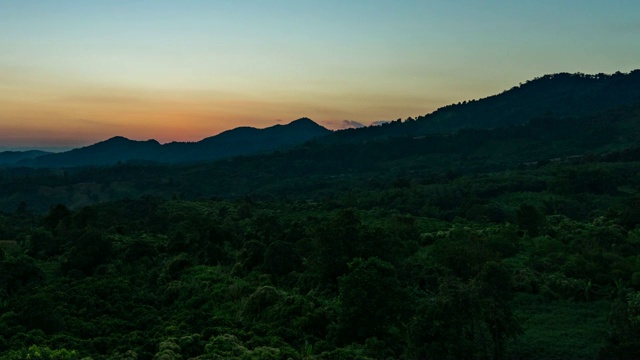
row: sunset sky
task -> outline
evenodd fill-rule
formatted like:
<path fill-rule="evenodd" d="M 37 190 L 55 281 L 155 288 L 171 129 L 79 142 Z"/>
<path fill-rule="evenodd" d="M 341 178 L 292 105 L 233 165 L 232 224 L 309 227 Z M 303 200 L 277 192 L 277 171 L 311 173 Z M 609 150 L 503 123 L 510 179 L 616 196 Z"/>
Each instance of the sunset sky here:
<path fill-rule="evenodd" d="M 116 135 L 142 140 L 153 138 L 161 142 L 195 141 L 238 126 L 265 127 L 306 116 L 330 128 L 339 128 L 345 119 L 364 123 L 423 115 L 450 103 L 493 95 L 536 76 L 559 72 L 609 73 L 640 68 L 640 0 L 540 0 L 534 1 L 492 0 L 422 1 L 350 0 L 333 1 L 277 0 L 138 1 L 0 0 L 0 149 L 84 146 Z"/>

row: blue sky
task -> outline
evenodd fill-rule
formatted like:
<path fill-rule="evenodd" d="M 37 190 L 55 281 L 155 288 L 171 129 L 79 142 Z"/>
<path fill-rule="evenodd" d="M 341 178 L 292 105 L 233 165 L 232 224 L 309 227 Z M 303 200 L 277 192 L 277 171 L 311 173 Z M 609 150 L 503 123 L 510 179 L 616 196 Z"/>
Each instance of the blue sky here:
<path fill-rule="evenodd" d="M 73 1 L 0 1 L 0 146 L 73 146 L 91 143 L 117 134 L 137 139 L 155 138 L 162 142 L 177 140 L 197 140 L 236 126 L 264 127 L 306 116 L 328 126 L 338 127 L 343 119 L 365 123 L 425 114 L 449 103 L 492 95 L 534 77 L 557 72 L 611 73 L 617 71 L 626 72 L 640 67 L 640 2 L 636 1 L 413 1 Z"/>

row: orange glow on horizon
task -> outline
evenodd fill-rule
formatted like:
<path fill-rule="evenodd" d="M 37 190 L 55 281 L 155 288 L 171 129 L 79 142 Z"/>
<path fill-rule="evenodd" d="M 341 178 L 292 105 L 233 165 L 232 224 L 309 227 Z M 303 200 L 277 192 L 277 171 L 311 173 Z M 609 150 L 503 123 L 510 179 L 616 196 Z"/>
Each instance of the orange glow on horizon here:
<path fill-rule="evenodd" d="M 73 1 L 3 2 L 0 24 L 0 147 L 86 145 L 118 135 L 140 140 L 153 138 L 161 142 L 196 141 L 239 126 L 266 127 L 306 117 L 326 126 L 343 127 L 345 119 L 363 124 L 424 115 L 442 106 L 496 94 L 534 77 L 561 72 L 608 73 L 637 69 L 640 57 L 640 47 L 636 46 L 640 21 L 640 2 L 625 2 L 624 6 L 613 6 L 608 2 L 587 1 L 576 7 L 572 2 L 508 2 L 482 5 L 470 0 L 459 2 L 335 1 L 327 3 L 289 0 L 275 3 L 255 1 L 101 2 Z"/>
<path fill-rule="evenodd" d="M 84 146 L 115 136 L 122 136 L 137 140 L 155 139 L 162 143 L 177 141 L 182 142 L 195 142 L 239 126 L 248 126 L 262 128 L 292 121 L 302 117 L 308 117 L 331 130 L 341 128 L 343 120 L 353 120 L 367 124 L 374 121 L 396 119 L 401 111 L 413 107 L 404 100 L 392 105 L 373 97 L 362 95 L 348 99 L 332 94 L 316 94 L 325 106 L 314 103 L 311 95 L 295 99 L 284 96 L 284 100 L 268 98 L 219 92 L 181 92 L 86 88 L 65 93 L 43 87 L 34 92 L 23 89 L 9 89 L 15 91 L 0 91 L 0 95 L 8 94 L 0 102 L 0 146 Z M 425 109 L 416 110 L 411 116 L 425 113 Z M 384 113 L 393 115 L 381 117 Z"/>

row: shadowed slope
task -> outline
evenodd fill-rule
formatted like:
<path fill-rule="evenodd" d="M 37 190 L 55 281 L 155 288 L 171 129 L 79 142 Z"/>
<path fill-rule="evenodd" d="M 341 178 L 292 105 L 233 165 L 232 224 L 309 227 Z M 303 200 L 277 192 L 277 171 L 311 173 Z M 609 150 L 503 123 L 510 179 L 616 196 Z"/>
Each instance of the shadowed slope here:
<path fill-rule="evenodd" d="M 194 143 L 180 143 L 176 142 L 162 145 L 155 140 L 137 141 L 118 136 L 86 147 L 71 150 L 63 153 L 49 154 L 32 159 L 24 159 L 19 165 L 38 167 L 64 167 L 113 165 L 119 162 L 135 161 L 158 162 L 170 162 L 174 163 L 213 160 L 234 156 L 254 154 L 288 148 L 303 143 L 316 137 L 331 133 L 331 131 L 306 118 L 302 118 L 285 125 L 278 125 L 263 129 L 247 127 L 236 128 Z"/>

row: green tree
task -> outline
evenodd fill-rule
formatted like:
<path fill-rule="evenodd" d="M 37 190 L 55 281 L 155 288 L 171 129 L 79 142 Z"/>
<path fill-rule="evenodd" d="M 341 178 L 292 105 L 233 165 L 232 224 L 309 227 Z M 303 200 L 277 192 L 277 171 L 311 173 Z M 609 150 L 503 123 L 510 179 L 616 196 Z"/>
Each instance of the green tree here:
<path fill-rule="evenodd" d="M 56 310 L 56 304 L 51 298 L 50 294 L 44 293 L 37 293 L 18 299 L 16 306 L 21 323 L 29 329 L 39 329 L 48 334 L 54 333 L 60 329 L 62 325 L 62 320 L 59 313 Z"/>
<path fill-rule="evenodd" d="M 409 352 L 416 358 L 434 359 L 449 358 L 485 358 L 500 359 L 505 357 L 504 350 L 506 339 L 516 337 L 520 331 L 519 325 L 510 308 L 511 290 L 511 279 L 509 273 L 501 263 L 487 262 L 473 279 L 466 281 L 453 277 L 442 277 L 436 294 L 421 300 L 416 316 L 412 320 L 409 327 Z"/>
<path fill-rule="evenodd" d="M 50 348 L 33 345 L 28 348 L 24 349 L 10 351 L 2 357 L 6 360 L 23 360 L 27 359 L 38 360 L 77 360 L 81 358 L 76 350 L 59 349 L 51 350 Z"/>
<path fill-rule="evenodd" d="M 491 354 L 494 359 L 500 359 L 505 357 L 504 351 L 505 343 L 508 338 L 514 338 L 520 333 L 521 329 L 519 324 L 509 305 L 512 298 L 512 292 L 511 287 L 512 282 L 511 275 L 507 270 L 502 263 L 492 262 L 488 262 L 482 268 L 479 274 L 473 279 L 472 284 L 474 298 L 478 301 L 474 304 L 476 314 L 486 326 L 491 336 Z"/>
<path fill-rule="evenodd" d="M 60 249 L 58 242 L 49 231 L 45 231 L 44 229 L 40 228 L 34 228 L 28 238 L 28 255 L 38 258 L 48 258 L 59 253 Z"/>
<path fill-rule="evenodd" d="M 600 359 L 635 359 L 640 358 L 640 292 L 633 292 L 615 301 L 608 319 L 609 325 L 609 336 L 606 344 L 600 352 Z"/>
<path fill-rule="evenodd" d="M 539 210 L 533 206 L 528 204 L 522 204 L 517 212 L 517 222 L 519 226 L 522 230 L 526 231 L 528 235 L 533 237 L 539 235 L 540 231 L 545 219 L 543 214 Z"/>
<path fill-rule="evenodd" d="M 293 244 L 282 241 L 275 241 L 268 246 L 264 255 L 264 268 L 266 272 L 275 275 L 284 275 L 298 269 L 302 263 L 302 259 Z"/>
<path fill-rule="evenodd" d="M 69 271 L 74 269 L 81 271 L 86 274 L 91 274 L 96 267 L 107 261 L 111 254 L 112 246 L 111 239 L 103 233 L 94 229 L 89 229 L 82 234 L 73 244 L 72 248 L 69 252 L 66 260 L 63 264 L 63 270 Z"/>
<path fill-rule="evenodd" d="M 266 246 L 262 242 L 255 240 L 251 240 L 246 242 L 245 242 L 243 246 L 239 252 L 237 257 L 240 268 L 246 271 L 250 271 L 263 263 L 266 249 Z"/>
<path fill-rule="evenodd" d="M 357 258 L 349 264 L 350 272 L 339 279 L 339 331 L 341 342 L 346 343 L 354 341 L 362 341 L 374 336 L 380 339 L 388 338 L 391 327 L 398 323 L 403 311 L 403 294 L 396 270 L 391 264 L 374 257 L 364 260 Z"/>
<path fill-rule="evenodd" d="M 65 205 L 61 204 L 56 205 L 51 207 L 48 214 L 44 217 L 43 222 L 44 226 L 50 231 L 54 231 L 59 226 L 64 225 L 62 226 L 68 225 L 71 219 L 71 213 L 69 209 Z"/>
<path fill-rule="evenodd" d="M 317 253 L 316 260 L 313 264 L 314 268 L 318 271 L 323 282 L 331 286 L 336 284 L 339 277 L 347 272 L 348 268 L 348 262 L 351 260 L 359 242 L 361 222 L 353 209 L 344 209 L 335 213 L 330 220 L 316 232 Z"/>
<path fill-rule="evenodd" d="M 9 256 L 0 262 L 0 289 L 3 289 L 10 295 L 22 288 L 28 286 L 33 283 L 37 283 L 44 280 L 44 273 L 36 265 L 33 259 L 27 256 L 21 255 L 16 257 Z"/>

